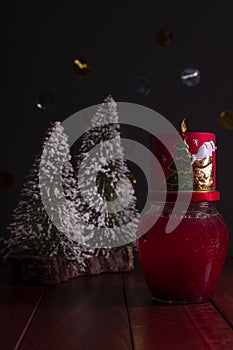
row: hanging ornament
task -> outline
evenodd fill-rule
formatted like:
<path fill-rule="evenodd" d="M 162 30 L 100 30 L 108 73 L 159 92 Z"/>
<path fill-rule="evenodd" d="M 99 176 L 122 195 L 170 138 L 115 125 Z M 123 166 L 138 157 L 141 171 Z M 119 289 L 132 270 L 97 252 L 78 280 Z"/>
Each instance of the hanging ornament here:
<path fill-rule="evenodd" d="M 44 91 L 38 96 L 36 100 L 36 104 L 37 108 L 41 110 L 45 110 L 53 104 L 54 100 L 52 93 L 51 93 L 48 91 Z"/>
<path fill-rule="evenodd" d="M 142 77 L 138 77 L 135 82 L 134 91 L 135 93 L 139 95 L 143 95 L 147 96 L 150 92 L 150 86 L 149 82 L 146 78 Z"/>
<path fill-rule="evenodd" d="M 158 30 L 155 35 L 155 39 L 158 45 L 165 47 L 171 45 L 171 44 L 173 40 L 173 35 L 171 31 L 169 29 L 165 28 L 162 28 Z"/>
<path fill-rule="evenodd" d="M 138 182 L 137 181 L 134 176 L 133 174 L 130 173 L 126 174 L 126 175 L 132 184 L 134 185 Z"/>
<path fill-rule="evenodd" d="M 180 78 L 184 85 L 189 86 L 187 87 L 192 87 L 198 85 L 200 82 L 201 77 L 200 76 L 200 72 L 198 69 L 194 68 L 186 68 L 182 70 Z"/>
<path fill-rule="evenodd" d="M 10 189 L 13 185 L 14 184 L 13 177 L 10 173 L 6 172 L 0 172 L 0 191 L 6 191 Z"/>
<path fill-rule="evenodd" d="M 79 77 L 83 77 L 89 74 L 91 70 L 91 68 L 90 64 L 85 61 L 81 59 L 77 59 L 77 58 L 73 60 L 74 66 L 74 70 L 75 74 Z"/>
<path fill-rule="evenodd" d="M 221 127 L 227 130 L 232 130 L 233 128 L 233 111 L 229 111 L 230 110 L 226 111 L 222 111 L 219 116 L 218 118 L 219 124 L 220 122 Z"/>

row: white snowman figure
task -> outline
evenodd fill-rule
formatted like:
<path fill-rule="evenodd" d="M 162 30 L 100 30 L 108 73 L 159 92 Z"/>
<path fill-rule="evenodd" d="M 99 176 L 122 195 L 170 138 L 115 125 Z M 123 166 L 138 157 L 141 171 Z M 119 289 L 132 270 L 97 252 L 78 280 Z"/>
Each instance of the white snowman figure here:
<path fill-rule="evenodd" d="M 217 147 L 212 139 L 211 141 L 205 142 L 200 146 L 197 152 L 197 153 L 192 155 L 192 160 L 191 162 L 193 166 L 194 184 L 194 190 L 209 190 L 213 189 L 214 177 L 214 173 L 212 157 L 213 151 L 214 153 Z"/>

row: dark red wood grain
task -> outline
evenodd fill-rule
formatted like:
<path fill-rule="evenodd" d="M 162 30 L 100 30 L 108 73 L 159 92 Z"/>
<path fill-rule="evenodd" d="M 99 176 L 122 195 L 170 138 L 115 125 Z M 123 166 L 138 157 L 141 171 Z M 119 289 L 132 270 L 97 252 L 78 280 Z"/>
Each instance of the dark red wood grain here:
<path fill-rule="evenodd" d="M 216 293 L 213 302 L 200 304 L 184 305 L 163 305 L 154 303 L 146 286 L 140 266 L 137 262 L 134 271 L 122 274 L 114 273 L 88 277 L 81 277 L 59 285 L 47 288 L 38 286 L 18 284 L 12 281 L 9 268 L 0 264 L 0 350 L 46 349 L 67 350 L 89 350 L 93 349 L 110 350 L 177 350 L 207 350 L 229 350 L 233 349 L 233 332 L 231 327 L 233 320 L 233 259 L 228 259 L 225 265 L 223 273 Z"/>
<path fill-rule="evenodd" d="M 43 295 L 45 288 L 36 286 L 30 286 L 15 284 L 11 282 L 9 266 L 1 264 L 0 273 L 1 273 L 0 284 L 0 350 L 8 350 L 17 349 L 21 341 L 23 336 L 26 332 L 32 318 L 38 306 L 39 302 Z M 6 272 L 9 273 L 7 276 Z"/>
<path fill-rule="evenodd" d="M 49 287 L 38 310 L 22 343 L 21 349 L 57 349 L 78 349 L 87 350 L 94 349 L 127 350 L 131 349 L 131 341 L 127 313 L 125 305 L 121 274 L 103 274 L 103 275 L 88 277 L 82 277 L 55 287 Z"/>
<path fill-rule="evenodd" d="M 219 285 L 216 292 L 214 297 L 213 300 L 214 303 L 222 314 L 223 314 L 233 327 L 233 258 L 228 258 L 225 264 L 223 273 L 220 280 Z"/>
<path fill-rule="evenodd" d="M 196 304 L 188 305 L 165 305 L 157 304 L 152 301 L 149 293 L 146 287 L 140 267 L 138 265 L 136 271 L 128 274 L 124 276 L 124 281 L 132 331 L 135 350 L 161 350 L 179 350 L 185 350 L 189 349 L 196 350 L 212 349 L 220 350 L 233 349 L 233 334 L 232 330 L 211 303 Z"/>

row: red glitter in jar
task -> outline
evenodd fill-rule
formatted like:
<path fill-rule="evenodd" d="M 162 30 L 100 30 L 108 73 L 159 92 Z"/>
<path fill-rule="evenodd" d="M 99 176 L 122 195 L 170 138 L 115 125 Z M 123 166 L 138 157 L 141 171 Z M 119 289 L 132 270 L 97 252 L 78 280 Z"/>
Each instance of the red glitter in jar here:
<path fill-rule="evenodd" d="M 216 209 L 214 202 L 191 202 L 189 207 L 180 224 L 170 233 L 166 233 L 166 228 L 174 203 L 167 202 L 161 215 L 153 227 L 142 237 L 138 239 L 138 252 L 140 261 L 147 285 L 154 300 L 170 303 L 201 302 L 206 301 L 212 298 L 217 287 L 221 274 L 225 259 L 228 246 L 228 232 L 227 227 L 222 216 Z"/>

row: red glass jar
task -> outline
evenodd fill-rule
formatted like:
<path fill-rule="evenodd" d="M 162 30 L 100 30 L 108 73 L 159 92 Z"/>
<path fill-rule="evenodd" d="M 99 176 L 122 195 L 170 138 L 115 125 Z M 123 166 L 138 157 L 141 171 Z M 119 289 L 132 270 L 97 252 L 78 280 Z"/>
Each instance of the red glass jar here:
<path fill-rule="evenodd" d="M 228 244 L 228 230 L 223 218 L 216 208 L 214 201 L 208 202 L 191 202 L 187 211 L 182 217 L 181 223 L 170 233 L 166 233 L 166 226 L 173 209 L 174 202 L 167 202 L 166 204 L 152 203 L 153 208 L 144 218 L 148 215 L 148 220 L 151 213 L 155 214 L 161 204 L 164 207 L 162 213 L 153 227 L 144 235 L 138 239 L 138 250 L 139 258 L 145 278 L 148 287 L 154 300 L 167 303 L 191 303 L 207 301 L 213 297 L 219 281 L 227 252 Z"/>

